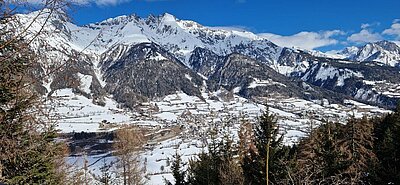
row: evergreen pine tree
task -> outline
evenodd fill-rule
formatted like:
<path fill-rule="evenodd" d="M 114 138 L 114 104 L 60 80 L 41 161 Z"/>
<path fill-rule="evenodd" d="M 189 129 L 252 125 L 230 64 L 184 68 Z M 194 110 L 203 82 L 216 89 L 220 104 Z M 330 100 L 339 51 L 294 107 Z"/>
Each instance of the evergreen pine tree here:
<path fill-rule="evenodd" d="M 272 184 L 284 184 L 288 178 L 288 171 L 290 147 L 285 147 L 283 144 L 283 134 L 280 132 L 276 116 L 270 113 L 268 106 L 267 109 L 256 124 L 251 132 L 245 131 L 249 128 L 242 127 L 245 132 L 238 133 L 241 141 L 241 146 L 248 142 L 248 147 L 253 145 L 256 147 L 249 147 L 248 151 L 241 154 L 241 165 L 245 181 L 245 184 L 267 184 L 267 161 L 268 163 L 268 181 Z"/>
<path fill-rule="evenodd" d="M 376 121 L 374 132 L 375 140 L 374 145 L 375 153 L 379 162 L 379 164 L 373 174 L 375 175 L 374 181 L 378 184 L 400 184 L 400 121 L 400 103 L 396 108 L 395 112 L 386 116 L 380 121 Z"/>
<path fill-rule="evenodd" d="M 224 135 L 221 140 L 218 141 L 217 137 L 217 133 L 214 129 L 211 133 L 211 142 L 208 146 L 208 153 L 203 152 L 198 155 L 198 160 L 189 160 L 188 179 L 188 184 L 193 184 L 197 185 L 204 184 L 216 185 L 219 184 L 234 185 L 238 185 L 243 184 L 242 172 L 239 166 L 233 157 L 234 155 L 234 150 L 232 146 L 233 142 L 228 133 Z"/>
<path fill-rule="evenodd" d="M 253 185 L 265 183 L 265 178 L 260 170 L 264 170 L 265 169 L 261 169 L 264 163 L 262 159 L 255 150 L 250 150 L 244 157 L 241 162 L 242 163 L 241 165 L 243 173 L 244 179 L 245 184 Z"/>
<path fill-rule="evenodd" d="M 215 164 L 213 162 L 213 158 L 208 154 L 204 152 L 198 154 L 197 159 L 193 159 L 189 160 L 188 177 L 188 183 L 192 185 L 201 185 L 205 184 L 214 185 L 218 184 L 218 174 L 216 170 L 214 168 Z"/>
<path fill-rule="evenodd" d="M 330 184 L 341 183 L 337 181 L 342 179 L 342 175 L 348 163 L 347 162 L 345 153 L 340 149 L 339 140 L 340 138 L 344 138 L 344 133 L 343 124 L 328 122 L 315 129 L 309 137 L 302 139 L 299 145 L 298 165 L 299 173 L 298 179 L 304 179 L 304 183 L 319 184 L 321 183 L 326 184 Z"/>
<path fill-rule="evenodd" d="M 173 157 L 172 165 L 171 168 L 172 174 L 175 180 L 175 185 L 184 185 L 188 183 L 185 181 L 186 173 L 182 168 L 183 163 L 182 162 L 181 155 L 180 155 L 177 150 L 175 154 Z M 171 183 L 167 181 L 167 184 L 171 184 Z"/>
<path fill-rule="evenodd" d="M 282 177 L 286 170 L 283 165 L 282 160 L 285 155 L 286 151 L 283 150 L 283 134 L 279 133 L 279 128 L 276 116 L 269 112 L 269 108 L 267 106 L 265 113 L 261 116 L 259 121 L 255 128 L 255 134 L 256 144 L 259 156 L 259 160 L 262 161 L 258 162 L 259 178 L 261 179 L 261 183 L 264 184 L 266 183 L 266 162 L 268 161 L 268 179 L 271 183 L 276 184 Z M 268 154 L 268 159 L 266 158 Z"/>
<path fill-rule="evenodd" d="M 368 118 L 364 117 L 362 119 L 358 119 L 352 118 L 348 121 L 345 127 L 345 132 L 346 134 L 342 141 L 342 147 L 346 153 L 348 162 L 347 167 L 345 171 L 346 178 L 349 183 L 354 184 L 361 184 L 366 183 L 368 176 L 368 169 L 376 164 L 376 157 L 373 151 L 373 124 Z"/>
<path fill-rule="evenodd" d="M 218 173 L 219 183 L 222 185 L 240 185 L 244 184 L 244 180 L 242 170 L 239 164 L 237 159 L 233 156 L 237 153 L 237 149 L 233 147 L 233 139 L 231 138 L 229 129 L 224 127 L 223 129 L 225 132 L 219 146 L 219 153 L 220 163 L 218 167 Z"/>
<path fill-rule="evenodd" d="M 210 135 L 211 137 L 211 142 L 208 146 L 208 153 L 203 152 L 198 155 L 198 159 L 189 160 L 189 167 L 188 180 L 189 184 L 198 185 L 204 184 L 215 185 L 219 184 L 219 175 L 218 170 L 221 164 L 221 160 L 219 150 L 220 144 L 216 138 L 216 130 L 212 130 Z"/>

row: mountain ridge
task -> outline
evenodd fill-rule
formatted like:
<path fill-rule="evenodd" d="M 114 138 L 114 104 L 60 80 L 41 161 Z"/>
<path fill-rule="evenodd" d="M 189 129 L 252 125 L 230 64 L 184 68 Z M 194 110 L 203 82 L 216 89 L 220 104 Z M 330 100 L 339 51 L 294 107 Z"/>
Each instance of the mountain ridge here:
<path fill-rule="evenodd" d="M 32 46 L 36 53 L 45 57 L 40 61 L 42 69 L 53 69 L 56 64 L 70 63 L 67 69 L 59 71 L 49 76 L 43 84 L 49 93 L 56 89 L 73 88 L 77 92 L 81 92 L 88 97 L 93 97 L 94 102 L 101 104 L 101 100 L 108 94 L 112 95 L 118 102 L 123 103 L 130 98 L 138 102 L 165 96 L 176 91 L 181 91 L 201 97 L 201 93 L 206 89 L 215 91 L 222 87 L 248 98 L 256 96 L 266 96 L 265 92 L 283 94 L 287 96 L 291 94 L 304 98 L 324 98 L 316 94 L 326 94 L 343 93 L 342 99 L 348 96 L 363 101 L 375 104 L 393 106 L 393 103 L 383 103 L 378 99 L 373 99 L 352 93 L 335 91 L 340 84 L 345 85 L 348 74 L 356 74 L 355 69 L 341 69 L 334 65 L 332 70 L 323 70 L 328 77 L 318 81 L 312 80 L 318 78 L 319 71 L 311 72 L 310 69 L 323 62 L 364 63 L 369 61 L 355 61 L 348 57 L 340 59 L 331 58 L 320 53 L 304 50 L 281 47 L 264 38 L 259 37 L 254 33 L 243 31 L 215 29 L 201 25 L 193 21 L 180 20 L 168 13 L 158 16 L 150 16 L 146 18 L 141 18 L 136 15 L 122 16 L 83 26 L 77 26 L 65 19 L 58 19 L 56 15 L 47 23 L 45 36 L 36 40 Z M 287 78 L 284 85 L 293 87 L 289 91 L 295 89 L 300 92 L 287 93 L 281 88 L 271 88 L 281 83 L 273 80 L 275 77 L 264 74 L 255 78 L 247 78 L 261 65 L 264 70 L 273 70 Z M 231 56 L 236 56 L 246 67 L 239 65 L 235 67 L 248 70 L 229 68 L 237 74 L 232 74 L 227 78 L 221 71 L 223 66 Z M 369 58 L 381 59 L 380 54 L 400 51 L 392 43 L 386 42 L 375 44 L 381 48 L 380 53 L 372 53 Z M 302 96 L 302 84 L 292 84 L 292 80 L 299 80 L 319 88 L 309 96 Z M 35 13 L 19 15 L 24 20 L 29 20 Z M 382 69 L 371 67 L 375 74 Z M 82 77 L 86 75 L 85 79 L 91 79 L 91 82 L 83 82 Z M 226 85 L 214 82 L 224 80 Z M 34 25 L 33 30 L 37 29 L 41 24 Z M 151 78 L 157 79 L 166 78 L 166 80 L 158 80 L 152 81 Z M 129 103 L 129 107 L 134 107 L 133 103 Z M 254 60 L 251 64 L 244 62 Z M 348 73 L 336 71 L 348 71 Z M 367 91 L 375 89 L 371 87 Z M 394 73 L 396 79 L 398 74 Z M 54 35 L 50 33 L 56 31 Z M 59 79 L 69 79 L 64 81 Z"/>

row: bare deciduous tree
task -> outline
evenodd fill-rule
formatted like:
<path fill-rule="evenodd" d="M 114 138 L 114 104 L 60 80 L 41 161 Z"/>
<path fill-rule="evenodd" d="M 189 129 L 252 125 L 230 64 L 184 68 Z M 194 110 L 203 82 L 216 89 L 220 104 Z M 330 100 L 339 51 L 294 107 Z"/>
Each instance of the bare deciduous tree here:
<path fill-rule="evenodd" d="M 232 159 L 234 160 L 224 161 L 225 162 L 221 164 L 219 171 L 219 176 L 221 183 L 221 185 L 244 185 L 244 178 L 241 167 L 239 165 L 236 161 L 236 160 Z"/>
<path fill-rule="evenodd" d="M 117 130 L 115 134 L 116 138 L 115 140 L 114 147 L 115 153 L 118 159 L 117 164 L 116 163 L 120 176 L 122 177 L 124 185 L 137 185 L 144 184 L 144 170 L 142 165 L 140 161 L 139 152 L 141 148 L 144 143 L 144 134 L 139 128 L 135 127 L 124 126 Z"/>

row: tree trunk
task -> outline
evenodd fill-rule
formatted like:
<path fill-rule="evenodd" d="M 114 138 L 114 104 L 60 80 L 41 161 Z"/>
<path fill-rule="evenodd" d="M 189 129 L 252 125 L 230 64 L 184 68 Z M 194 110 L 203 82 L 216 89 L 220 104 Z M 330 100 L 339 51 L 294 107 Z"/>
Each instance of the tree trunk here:
<path fill-rule="evenodd" d="M 131 185 L 132 181 L 132 173 L 131 169 L 132 171 L 130 164 L 131 160 L 130 159 L 127 165 L 128 173 L 127 178 L 129 179 L 127 181 L 129 182 L 126 184 Z"/>
<path fill-rule="evenodd" d="M 127 185 L 127 175 L 126 168 L 126 164 L 123 164 L 123 177 L 124 185 Z"/>
<path fill-rule="evenodd" d="M 266 185 L 269 185 L 269 151 L 270 145 L 270 141 L 269 139 L 267 143 L 267 147 L 266 162 Z"/>
<path fill-rule="evenodd" d="M 0 183 L 2 180 L 2 174 L 3 172 L 2 171 L 3 167 L 0 161 Z"/>

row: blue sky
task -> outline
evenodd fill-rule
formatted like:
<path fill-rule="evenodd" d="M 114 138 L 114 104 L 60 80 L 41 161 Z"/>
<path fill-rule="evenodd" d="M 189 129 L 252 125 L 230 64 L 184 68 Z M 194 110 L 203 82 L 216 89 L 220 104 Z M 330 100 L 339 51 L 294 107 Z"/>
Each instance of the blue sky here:
<path fill-rule="evenodd" d="M 74 0 L 78 5 L 74 7 L 71 14 L 75 22 L 80 25 L 100 21 L 112 17 L 134 13 L 142 17 L 146 17 L 150 14 L 158 15 L 167 12 L 174 15 L 180 19 L 195 21 L 206 26 L 222 26 L 239 28 L 261 34 L 280 45 L 295 46 L 310 49 L 328 50 L 339 49 L 351 45 L 358 45 L 384 39 L 396 41 L 400 39 L 400 4 L 400 0 L 275 0 Z"/>

